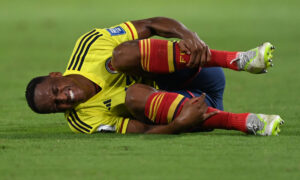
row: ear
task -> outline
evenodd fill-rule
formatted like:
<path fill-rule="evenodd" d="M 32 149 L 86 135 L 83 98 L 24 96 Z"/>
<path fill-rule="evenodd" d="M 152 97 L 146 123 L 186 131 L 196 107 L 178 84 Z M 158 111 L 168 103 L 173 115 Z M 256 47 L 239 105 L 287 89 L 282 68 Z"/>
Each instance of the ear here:
<path fill-rule="evenodd" d="M 62 77 L 62 73 L 60 72 L 52 72 L 48 74 L 50 75 L 48 76 L 53 77 Z"/>

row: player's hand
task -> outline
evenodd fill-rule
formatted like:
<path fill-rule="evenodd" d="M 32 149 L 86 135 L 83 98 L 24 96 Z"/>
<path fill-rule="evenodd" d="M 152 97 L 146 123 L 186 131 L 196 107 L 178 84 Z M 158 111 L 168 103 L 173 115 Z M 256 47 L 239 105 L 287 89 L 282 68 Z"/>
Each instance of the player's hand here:
<path fill-rule="evenodd" d="M 190 128 L 195 127 L 205 120 L 214 115 L 218 113 L 220 111 L 209 112 L 211 113 L 206 113 L 208 108 L 204 100 L 205 100 L 205 93 L 203 93 L 200 97 L 196 97 L 189 100 L 185 103 L 181 112 L 178 117 L 175 118 L 174 121 L 173 121 L 176 126 L 180 127 L 180 129 L 184 131 Z"/>
<path fill-rule="evenodd" d="M 209 60 L 210 62 L 211 54 L 210 50 L 207 44 L 198 37 L 197 33 L 193 32 L 191 32 L 186 34 L 185 34 L 181 41 L 178 44 L 181 51 L 182 52 L 183 52 L 190 55 L 190 60 L 187 65 L 188 67 L 193 68 L 199 68 L 200 66 L 204 66 Z"/>

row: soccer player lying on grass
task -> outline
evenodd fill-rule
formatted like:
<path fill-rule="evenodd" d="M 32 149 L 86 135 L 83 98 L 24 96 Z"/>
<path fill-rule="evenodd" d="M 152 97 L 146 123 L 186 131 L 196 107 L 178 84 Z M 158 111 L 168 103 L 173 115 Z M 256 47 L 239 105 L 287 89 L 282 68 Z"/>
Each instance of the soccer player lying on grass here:
<path fill-rule="evenodd" d="M 167 18 L 160 17 L 123 23 L 107 29 L 94 29 L 78 39 L 64 75 L 58 72 L 35 78 L 29 82 L 26 91 L 26 99 L 32 110 L 38 113 L 47 113 L 64 112 L 67 120 L 72 131 L 85 133 L 104 132 L 131 133 L 160 133 L 169 134 L 185 132 L 192 132 L 217 128 L 221 129 L 236 130 L 250 134 L 269 135 L 277 135 L 279 131 L 279 126 L 284 121 L 277 115 L 269 115 L 249 113 L 231 113 L 223 111 L 223 93 L 225 85 L 225 78 L 221 67 L 240 71 L 244 70 L 253 73 L 264 73 L 271 64 L 271 54 L 274 48 L 270 43 L 266 43 L 252 50 L 245 52 L 232 52 L 212 50 L 194 33 L 177 21 Z M 168 38 L 172 37 L 181 39 L 180 43 L 164 40 L 146 39 L 154 35 Z"/>

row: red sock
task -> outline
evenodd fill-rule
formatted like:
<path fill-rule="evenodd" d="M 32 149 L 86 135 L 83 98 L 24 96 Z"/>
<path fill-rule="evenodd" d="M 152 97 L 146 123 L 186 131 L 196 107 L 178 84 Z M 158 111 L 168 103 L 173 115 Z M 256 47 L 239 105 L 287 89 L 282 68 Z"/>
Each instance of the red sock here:
<path fill-rule="evenodd" d="M 221 67 L 228 68 L 234 70 L 238 70 L 238 67 L 236 62 L 231 62 L 237 57 L 237 53 L 239 52 L 220 51 L 216 50 L 210 50 L 211 54 L 211 60 L 204 66 L 207 67 Z"/>
<path fill-rule="evenodd" d="M 221 111 L 219 113 L 207 119 L 202 125 L 203 128 L 212 129 L 210 128 L 218 129 L 237 130 L 247 133 L 246 123 L 247 115 L 248 117 L 249 113 L 239 113 L 239 114 Z M 209 107 L 207 111 L 208 113 L 218 110 L 211 107 Z"/>
<path fill-rule="evenodd" d="M 165 40 L 151 39 L 139 40 L 139 45 L 141 57 L 141 65 L 144 71 L 163 74 L 166 73 L 171 73 L 181 69 L 186 68 L 186 64 L 190 61 L 190 55 L 180 52 L 180 50 L 177 42 L 173 42 Z M 236 62 L 231 63 L 236 57 L 238 52 L 221 51 L 215 50 L 211 50 L 211 60 L 204 67 L 221 67 L 235 70 L 239 70 Z"/>
<path fill-rule="evenodd" d="M 162 92 L 158 92 L 151 94 L 148 98 L 145 107 L 145 116 L 150 120 L 156 124 L 167 124 L 171 122 L 176 117 L 177 117 L 181 110 L 183 106 L 183 104 L 189 99 L 178 93 Z"/>
<path fill-rule="evenodd" d="M 146 103 L 145 108 L 145 115 L 150 120 L 156 124 L 167 124 L 169 123 L 180 114 L 183 106 L 188 99 L 180 94 L 167 92 L 157 92 L 150 95 Z M 209 129 L 217 129 L 238 130 L 243 132 L 247 132 L 246 125 L 246 119 L 249 113 L 238 113 L 240 114 L 226 112 L 222 111 L 209 107 L 207 113 L 215 111 L 220 111 L 219 113 L 209 118 L 202 124 L 202 128 Z"/>
<path fill-rule="evenodd" d="M 236 62 L 232 62 L 237 56 L 237 52 L 224 51 L 214 50 L 210 49 L 211 55 L 211 59 L 208 63 L 203 66 L 206 67 L 219 67 L 228 68 L 234 70 L 238 70 L 238 67 Z M 182 63 L 182 62 L 186 62 L 184 65 L 189 62 L 191 56 L 186 54 L 180 53 L 180 51 L 177 43 L 176 48 L 176 52 L 179 57 L 176 61 L 177 63 L 181 62 L 180 66 L 179 65 L 177 65 L 182 68 L 184 67 Z"/>

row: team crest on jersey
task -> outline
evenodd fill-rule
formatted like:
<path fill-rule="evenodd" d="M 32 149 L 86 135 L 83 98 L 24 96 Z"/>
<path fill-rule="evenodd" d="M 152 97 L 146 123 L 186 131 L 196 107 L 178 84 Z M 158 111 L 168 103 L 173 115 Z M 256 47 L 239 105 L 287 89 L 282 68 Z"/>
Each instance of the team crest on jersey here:
<path fill-rule="evenodd" d="M 126 34 L 126 31 L 120 26 L 116 26 L 118 27 L 106 29 L 111 35 L 111 36 L 115 36 L 119 35 Z"/>
<path fill-rule="evenodd" d="M 105 65 L 107 71 L 113 74 L 119 73 L 113 68 L 113 67 L 111 63 L 111 57 L 107 59 Z"/>

